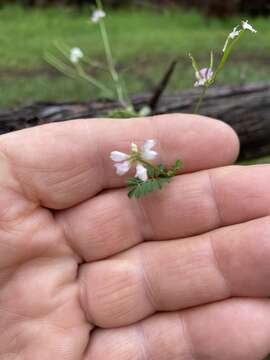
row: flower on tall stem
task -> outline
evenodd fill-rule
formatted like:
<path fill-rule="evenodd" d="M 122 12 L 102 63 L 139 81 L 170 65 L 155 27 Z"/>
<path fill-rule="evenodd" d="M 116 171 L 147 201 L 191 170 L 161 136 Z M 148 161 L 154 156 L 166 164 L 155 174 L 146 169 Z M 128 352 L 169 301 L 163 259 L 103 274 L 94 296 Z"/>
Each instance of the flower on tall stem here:
<path fill-rule="evenodd" d="M 101 19 L 105 18 L 106 14 L 102 9 L 95 9 L 92 13 L 91 17 L 91 21 L 94 23 L 98 23 Z"/>
<path fill-rule="evenodd" d="M 70 50 L 70 61 L 74 64 L 78 63 L 81 58 L 83 58 L 84 55 L 81 49 L 77 47 L 75 47 Z"/>
<path fill-rule="evenodd" d="M 222 50 L 223 54 L 216 68 L 214 70 L 214 64 L 213 55 L 211 52 L 211 59 L 209 68 L 204 68 L 200 70 L 199 66 L 193 56 L 191 54 L 190 56 L 197 80 L 194 86 L 197 87 L 202 86 L 203 90 L 200 95 L 194 108 L 194 113 L 198 113 L 203 100 L 210 86 L 214 84 L 218 76 L 225 66 L 235 46 L 241 39 L 247 30 L 253 33 L 257 32 L 250 23 L 246 20 L 241 22 L 241 24 L 237 26 L 231 31 L 227 37 L 226 41 Z"/>
<path fill-rule="evenodd" d="M 246 21 L 242 21 L 242 27 L 244 30 L 248 30 L 254 33 L 257 33 L 257 30 L 253 28 L 253 27 L 250 23 L 249 25 L 249 21 L 247 19 Z"/>
<path fill-rule="evenodd" d="M 239 29 L 239 24 L 238 26 L 233 29 L 233 30 L 229 35 L 227 39 L 223 48 L 223 53 L 225 52 L 227 48 L 230 41 L 230 40 L 234 40 L 236 38 L 240 35 L 241 30 L 237 30 Z"/>

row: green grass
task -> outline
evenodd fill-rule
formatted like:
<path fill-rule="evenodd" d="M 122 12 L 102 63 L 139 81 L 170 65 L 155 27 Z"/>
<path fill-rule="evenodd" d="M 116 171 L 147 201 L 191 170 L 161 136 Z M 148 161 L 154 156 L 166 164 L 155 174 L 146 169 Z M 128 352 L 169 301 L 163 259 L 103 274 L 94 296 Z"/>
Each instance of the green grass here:
<path fill-rule="evenodd" d="M 0 69 L 2 90 L 0 100 L 0 107 L 6 107 L 41 100 L 87 100 L 102 95 L 88 84 L 80 80 L 71 80 L 52 70 L 44 60 L 45 51 L 55 51 L 54 41 L 66 43 L 71 47 L 79 45 L 91 59 L 103 59 L 103 46 L 101 42 L 98 27 L 89 22 L 89 8 L 81 11 L 75 9 L 62 7 L 37 10 L 24 9 L 16 6 L 7 6 L 0 9 L 0 36 L 1 46 Z M 221 20 L 209 20 L 195 12 L 185 12 L 181 10 L 161 12 L 132 8 L 111 12 L 107 18 L 108 29 L 113 46 L 113 51 L 120 68 L 125 68 L 124 74 L 129 92 L 134 93 L 140 91 L 151 90 L 159 80 L 171 59 L 179 56 L 181 60 L 170 86 L 174 90 L 193 87 L 194 76 L 187 54 L 191 51 L 203 64 L 207 65 L 209 52 L 211 48 L 218 54 L 224 43 L 227 34 L 240 19 L 232 18 L 225 21 Z M 242 43 L 235 53 L 229 65 L 220 78 L 220 83 L 238 83 L 242 81 L 263 81 L 270 80 L 270 75 L 268 67 L 270 44 L 270 20 L 258 18 L 252 22 L 259 32 L 256 36 L 250 34 Z"/>
<path fill-rule="evenodd" d="M 246 161 L 245 161 L 240 164 L 247 165 L 262 164 L 270 164 L 270 156 L 266 156 L 258 159 Z"/>

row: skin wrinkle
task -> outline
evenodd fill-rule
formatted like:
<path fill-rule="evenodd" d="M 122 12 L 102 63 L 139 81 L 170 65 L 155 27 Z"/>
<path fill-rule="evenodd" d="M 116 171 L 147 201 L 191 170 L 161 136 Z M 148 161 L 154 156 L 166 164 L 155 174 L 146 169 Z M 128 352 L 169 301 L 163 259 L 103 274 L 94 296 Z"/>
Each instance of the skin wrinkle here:
<path fill-rule="evenodd" d="M 141 246 L 138 248 L 138 252 L 142 277 L 142 284 L 146 298 L 149 304 L 151 305 L 152 309 L 152 313 L 153 313 L 159 309 L 157 302 L 156 304 L 155 296 L 153 291 L 153 287 L 151 286 L 151 282 L 145 269 L 144 261 L 144 257 L 143 246 Z"/>
<path fill-rule="evenodd" d="M 40 202 L 38 197 L 34 188 L 32 186 L 31 195 L 27 190 L 29 186 L 27 187 L 23 186 L 24 182 L 19 177 L 16 171 L 16 169 L 19 165 L 14 164 L 14 162 L 8 154 L 8 152 L 4 148 L 0 141 L 0 154 L 6 161 L 12 180 L 16 182 L 17 186 L 17 189 L 11 189 L 13 193 L 18 194 L 24 198 L 26 200 L 33 204 L 36 208 L 40 206 Z"/>
<path fill-rule="evenodd" d="M 224 283 L 225 292 L 227 293 L 227 298 L 230 298 L 232 294 L 231 293 L 231 288 L 229 280 L 226 276 L 224 272 L 221 267 L 218 255 L 217 256 L 217 251 L 215 243 L 215 239 L 213 237 L 214 232 L 209 232 L 208 235 L 210 245 L 212 252 L 213 257 L 215 265 L 216 268 L 222 279 Z"/>
<path fill-rule="evenodd" d="M 74 255 L 75 257 L 76 255 L 78 265 L 82 264 L 84 261 L 84 260 L 81 255 L 75 248 L 73 245 L 72 238 L 72 236 L 68 236 L 67 234 L 69 233 L 72 234 L 72 229 L 70 225 L 68 220 L 65 217 L 65 221 L 60 222 L 57 215 L 57 211 L 51 213 L 56 223 L 58 224 L 59 228 L 63 235 L 63 238 L 67 246 L 72 252 Z M 66 228 L 68 227 L 68 229 L 66 232 Z"/>
<path fill-rule="evenodd" d="M 147 234 L 153 234 L 153 228 L 151 223 L 140 200 L 136 201 L 132 201 L 129 203 L 133 219 L 135 220 L 136 226 L 136 230 L 138 231 L 140 240 L 138 244 L 137 245 L 141 243 L 147 238 Z M 146 224 L 143 227 L 142 224 Z M 149 220 L 148 222 L 145 220 Z"/>
<path fill-rule="evenodd" d="M 97 138 L 96 143 L 97 159 L 101 159 L 101 165 L 99 162 L 99 167 L 97 168 L 101 169 L 102 174 L 99 175 L 96 180 L 107 179 L 106 172 L 105 160 L 103 154 L 102 156 L 102 152 L 100 144 L 102 143 L 101 138 L 101 134 L 99 134 L 99 135 Z M 86 128 L 91 134 L 90 127 L 90 123 L 88 122 L 86 122 Z M 100 190 L 101 192 L 104 188 L 104 182 L 99 183 Z M 98 132 L 96 132 L 96 133 L 98 136 Z"/>
<path fill-rule="evenodd" d="M 176 313 L 178 314 L 178 318 L 180 322 L 180 326 L 186 343 L 188 347 L 189 351 L 191 357 L 190 360 L 199 360 L 198 356 L 196 354 L 195 347 L 192 340 L 191 334 L 188 328 L 187 322 L 185 319 L 185 312 L 181 312 L 183 313 Z"/>
<path fill-rule="evenodd" d="M 223 218 L 219 204 L 217 200 L 217 198 L 214 184 L 212 171 L 211 170 L 207 170 L 206 173 L 208 177 L 209 183 L 209 188 L 212 195 L 213 202 L 215 206 L 218 222 L 216 226 L 216 228 L 220 227 L 223 224 L 225 224 L 223 220 Z"/>
<path fill-rule="evenodd" d="M 144 329 L 141 322 L 140 322 L 135 325 L 135 327 L 138 337 L 138 343 L 140 344 L 142 359 L 139 360 L 156 360 L 151 358 L 153 357 L 151 355 L 150 357 L 150 352 L 147 346 L 147 343 L 145 335 Z"/>
<path fill-rule="evenodd" d="M 145 239 L 147 241 L 156 239 L 157 238 L 154 230 L 154 225 L 153 225 L 150 217 L 144 205 L 143 206 L 144 200 L 145 199 L 138 199 L 137 201 L 131 200 L 132 201 L 136 204 L 140 214 L 141 214 L 142 221 L 138 223 L 141 224 L 139 225 L 145 224 L 145 226 L 140 226 L 141 230 L 140 231 L 142 239 L 142 243 Z M 137 218 L 136 215 L 137 211 L 134 215 L 136 219 Z"/>
<path fill-rule="evenodd" d="M 79 304 L 80 304 L 86 319 L 90 324 L 95 324 L 95 322 L 94 318 L 91 313 L 91 308 L 88 295 L 87 286 L 87 281 L 86 281 L 84 276 L 81 275 L 82 266 L 79 266 L 79 282 L 80 280 L 79 287 Z"/>

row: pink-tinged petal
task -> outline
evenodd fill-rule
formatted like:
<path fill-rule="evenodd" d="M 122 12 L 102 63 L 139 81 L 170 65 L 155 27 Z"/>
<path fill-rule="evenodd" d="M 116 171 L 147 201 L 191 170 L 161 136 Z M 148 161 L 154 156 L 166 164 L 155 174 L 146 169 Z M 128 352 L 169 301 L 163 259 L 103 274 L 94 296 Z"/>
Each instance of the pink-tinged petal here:
<path fill-rule="evenodd" d="M 117 175 L 122 176 L 127 173 L 130 169 L 131 165 L 129 161 L 126 161 L 122 163 L 118 163 L 114 165 L 116 169 Z"/>
<path fill-rule="evenodd" d="M 137 164 L 136 168 L 136 172 L 135 177 L 140 179 L 140 180 L 144 181 L 144 182 L 148 180 L 148 178 L 147 169 L 141 164 Z"/>
<path fill-rule="evenodd" d="M 156 145 L 156 141 L 152 139 L 148 139 L 150 140 L 146 140 L 142 147 L 143 152 L 145 150 L 150 150 Z"/>
<path fill-rule="evenodd" d="M 214 74 L 212 69 L 210 68 L 204 68 L 197 72 L 196 73 L 196 77 L 198 81 L 193 85 L 196 87 L 203 86 L 207 83 L 206 82 L 211 80 Z"/>
<path fill-rule="evenodd" d="M 151 160 L 155 159 L 158 155 L 159 154 L 155 151 L 151 150 L 145 150 L 142 155 L 143 155 L 143 158 L 147 160 Z"/>
<path fill-rule="evenodd" d="M 110 158 L 115 162 L 121 162 L 127 160 L 129 157 L 129 155 L 122 152 L 117 151 L 113 151 L 112 153 L 111 151 Z"/>

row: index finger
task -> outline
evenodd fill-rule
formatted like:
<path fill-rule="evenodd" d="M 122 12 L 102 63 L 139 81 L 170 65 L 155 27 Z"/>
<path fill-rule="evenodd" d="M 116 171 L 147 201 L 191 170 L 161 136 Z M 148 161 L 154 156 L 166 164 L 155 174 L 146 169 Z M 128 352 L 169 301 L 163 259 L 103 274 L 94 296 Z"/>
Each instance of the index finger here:
<path fill-rule="evenodd" d="M 75 120 L 63 123 L 49 124 L 1 136 L 0 141 L 0 154 L 12 169 L 12 173 L 31 201 L 37 202 L 45 207 L 58 210 L 68 208 L 88 199 L 105 189 L 124 186 L 125 178 L 117 176 L 109 155 L 111 151 L 116 150 L 128 152 L 132 141 L 140 145 L 147 139 L 156 139 L 161 162 L 168 166 L 178 159 L 184 161 L 184 172 L 193 172 L 199 170 L 221 166 L 232 163 L 238 155 L 239 143 L 236 135 L 230 127 L 219 121 L 200 116 L 181 114 L 173 114 L 148 118 L 123 119 Z"/>

